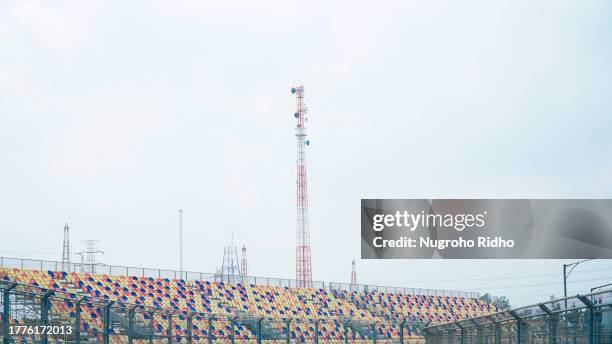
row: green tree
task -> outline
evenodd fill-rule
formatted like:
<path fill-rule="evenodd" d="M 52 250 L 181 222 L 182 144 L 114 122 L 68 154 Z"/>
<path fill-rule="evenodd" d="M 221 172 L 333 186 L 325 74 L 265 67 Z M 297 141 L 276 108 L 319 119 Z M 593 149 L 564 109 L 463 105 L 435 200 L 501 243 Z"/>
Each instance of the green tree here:
<path fill-rule="evenodd" d="M 481 296 L 480 296 L 479 300 L 486 303 L 490 303 L 494 305 L 495 306 L 497 310 L 507 310 L 511 308 L 511 305 L 509 300 L 506 296 L 494 297 L 492 296 L 488 293 L 485 294 Z"/>
<path fill-rule="evenodd" d="M 484 302 L 488 303 L 492 302 L 491 294 L 487 293 L 485 294 L 481 296 L 480 296 L 479 300 Z"/>
<path fill-rule="evenodd" d="M 507 310 L 511 308 L 511 305 L 509 299 L 505 296 L 501 296 L 499 297 L 494 297 L 493 299 L 493 303 L 494 305 L 498 311 Z"/>

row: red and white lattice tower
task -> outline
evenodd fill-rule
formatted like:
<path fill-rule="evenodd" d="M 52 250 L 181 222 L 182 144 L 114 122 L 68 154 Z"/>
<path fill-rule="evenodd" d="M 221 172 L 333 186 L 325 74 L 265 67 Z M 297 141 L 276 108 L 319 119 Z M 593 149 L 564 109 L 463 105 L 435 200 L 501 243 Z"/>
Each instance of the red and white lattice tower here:
<path fill-rule="evenodd" d="M 354 258 L 352 261 L 351 282 L 351 285 L 355 285 L 357 284 L 357 280 L 356 265 Z"/>
<path fill-rule="evenodd" d="M 296 257 L 296 278 L 298 287 L 310 288 L 312 284 L 311 256 L 309 230 L 308 204 L 307 183 L 306 166 L 305 149 L 309 142 L 306 138 L 306 108 L 304 102 L 304 87 L 301 85 L 291 89 L 291 92 L 296 95 L 296 110 L 294 115 L 297 121 L 296 127 L 297 147 L 297 186 L 297 234 Z"/>

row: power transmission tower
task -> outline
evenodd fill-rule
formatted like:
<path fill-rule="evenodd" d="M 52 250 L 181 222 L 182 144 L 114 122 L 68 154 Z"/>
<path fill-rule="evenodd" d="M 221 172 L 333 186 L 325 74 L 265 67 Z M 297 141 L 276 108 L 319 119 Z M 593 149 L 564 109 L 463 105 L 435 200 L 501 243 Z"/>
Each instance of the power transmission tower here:
<path fill-rule="evenodd" d="M 229 246 L 224 247 L 224 252 L 221 269 L 220 270 L 220 280 L 224 282 L 231 283 L 235 283 L 239 282 L 240 278 L 240 270 L 238 256 L 237 252 L 237 248 L 234 243 L 232 234 L 232 239 Z"/>
<path fill-rule="evenodd" d="M 296 110 L 294 114 L 297 121 L 296 127 L 297 149 L 297 161 L 296 159 L 297 177 L 296 183 L 297 189 L 296 193 L 297 199 L 297 229 L 296 252 L 296 279 L 298 287 L 310 288 L 312 285 L 312 277 L 311 256 L 309 227 L 307 183 L 305 150 L 310 141 L 306 139 L 306 124 L 307 120 L 306 115 L 306 109 L 304 101 L 304 87 L 301 85 L 291 89 L 292 94 L 296 94 Z"/>
<path fill-rule="evenodd" d="M 104 254 L 104 252 L 99 250 L 95 250 L 95 244 L 100 241 L 98 240 L 85 240 L 84 242 L 86 245 L 86 249 L 85 254 L 87 271 L 93 273 L 95 273 L 95 267 L 97 263 L 96 260 L 96 254 Z"/>
<path fill-rule="evenodd" d="M 65 223 L 65 225 L 63 231 L 63 242 L 62 259 L 61 270 L 63 271 L 70 272 L 71 268 L 70 253 L 69 228 L 68 223 Z"/>

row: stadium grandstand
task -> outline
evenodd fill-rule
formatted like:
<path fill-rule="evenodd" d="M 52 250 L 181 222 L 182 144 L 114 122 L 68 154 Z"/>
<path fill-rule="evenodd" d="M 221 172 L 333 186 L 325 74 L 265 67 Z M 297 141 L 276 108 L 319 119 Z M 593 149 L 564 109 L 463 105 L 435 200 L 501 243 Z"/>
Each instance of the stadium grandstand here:
<path fill-rule="evenodd" d="M 297 287 L 295 280 L 242 276 L 239 280 L 225 281 L 217 275 L 200 273 L 103 265 L 90 266 L 77 264 L 63 265 L 59 262 L 0 258 L 0 288 L 2 307 L 2 329 L 3 343 L 260 343 L 264 342 L 309 343 L 423 343 L 426 326 L 457 321 L 494 314 L 495 310 L 491 304 L 479 300 L 477 293 L 423 289 L 395 288 L 377 286 L 314 282 L 311 288 Z M 13 333 L 18 326 L 41 325 L 57 328 L 70 326 L 73 330 L 68 333 L 39 334 L 35 333 Z"/>

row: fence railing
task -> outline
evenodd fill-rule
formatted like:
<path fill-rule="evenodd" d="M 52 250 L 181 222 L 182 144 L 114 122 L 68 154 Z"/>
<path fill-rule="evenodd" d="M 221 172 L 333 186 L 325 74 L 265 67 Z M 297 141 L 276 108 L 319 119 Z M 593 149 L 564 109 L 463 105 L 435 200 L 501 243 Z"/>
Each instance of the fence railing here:
<path fill-rule="evenodd" d="M 475 298 L 479 298 L 479 293 L 475 292 L 471 292 L 447 290 L 442 290 L 418 288 L 394 287 L 373 285 L 330 282 L 328 284 L 328 290 L 364 292 L 376 291 L 386 293 L 416 295 L 441 296 Z"/>
<path fill-rule="evenodd" d="M 207 281 L 215 282 L 238 283 L 252 285 L 261 285 L 293 288 L 298 286 L 298 282 L 294 279 L 285 279 L 269 277 L 247 276 L 231 276 L 220 274 L 148 268 L 107 265 L 103 264 L 69 263 L 64 263 L 56 261 L 24 259 L 18 258 L 0 257 L 0 268 L 11 268 L 74 272 L 86 272 L 100 274 L 160 278 Z M 311 288 L 333 291 L 377 292 L 419 295 L 453 297 L 478 298 L 480 293 L 471 292 L 416 288 L 392 287 L 375 285 L 312 281 Z"/>
<path fill-rule="evenodd" d="M 130 343 L 189 343 L 284 343 L 355 343 L 399 343 L 422 344 L 423 338 L 416 333 L 425 326 L 421 323 L 404 321 L 400 323 L 370 321 L 366 319 L 337 318 L 277 318 L 255 317 L 244 314 L 212 314 L 165 309 L 97 298 L 88 296 L 5 281 L 0 281 L 0 313 L 2 324 L 0 335 L 3 343 Z M 397 331 L 391 334 L 384 329 L 394 325 Z M 335 329 L 331 335 L 328 329 Z"/>
<path fill-rule="evenodd" d="M 427 344 L 478 344 L 482 343 L 509 344 L 563 344 L 567 343 L 576 344 L 612 344 L 612 290 L 605 290 L 585 295 L 579 295 L 499 312 L 470 319 L 427 327 L 424 331 Z"/>

